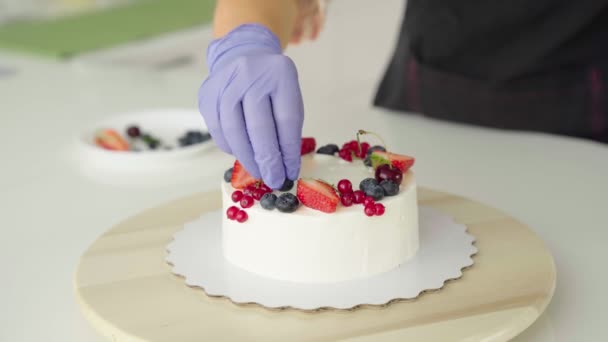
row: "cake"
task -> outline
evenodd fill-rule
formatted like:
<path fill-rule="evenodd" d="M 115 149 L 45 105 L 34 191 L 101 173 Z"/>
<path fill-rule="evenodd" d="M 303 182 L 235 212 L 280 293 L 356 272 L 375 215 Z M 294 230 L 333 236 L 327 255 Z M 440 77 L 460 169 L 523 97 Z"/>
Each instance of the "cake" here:
<path fill-rule="evenodd" d="M 276 190 L 272 192 L 259 181 L 248 181 L 245 188 L 241 174 L 246 171 L 237 163 L 221 186 L 224 214 L 222 222 L 222 248 L 225 259 L 235 266 L 264 277 L 286 281 L 306 283 L 330 283 L 368 277 L 394 269 L 414 256 L 418 248 L 418 213 L 415 178 L 409 166 L 401 168 L 398 190 L 385 190 L 390 196 L 377 196 L 377 201 L 370 197 L 378 186 L 378 165 L 370 166 L 370 154 L 374 161 L 386 157 L 386 153 L 377 158 L 375 153 L 366 153 L 370 145 L 365 143 L 363 150 L 354 148 L 350 158 L 340 151 L 333 153 L 309 153 L 302 156 L 300 178 L 290 190 L 283 192 Z M 273 200 L 279 206 L 277 195 L 300 203 L 296 208 L 282 208 L 284 212 L 274 209 L 267 199 Z M 361 198 L 355 199 L 354 192 L 365 179 L 367 183 L 375 183 L 365 189 L 364 200 L 368 206 L 354 202 L 362 202 Z M 382 182 L 383 187 L 396 182 Z M 384 158 L 392 169 L 390 158 Z M 250 198 L 243 202 L 244 197 Z"/>

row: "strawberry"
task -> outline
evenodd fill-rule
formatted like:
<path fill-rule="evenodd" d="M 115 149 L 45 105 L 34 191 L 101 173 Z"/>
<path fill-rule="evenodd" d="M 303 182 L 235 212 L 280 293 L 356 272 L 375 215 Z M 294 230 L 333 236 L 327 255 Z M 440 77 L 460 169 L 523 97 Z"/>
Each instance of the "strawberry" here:
<path fill-rule="evenodd" d="M 407 172 L 408 169 L 413 166 L 415 161 L 414 157 L 387 152 L 381 151 L 373 151 L 370 157 L 372 162 L 372 166 L 375 168 L 380 165 L 385 164 L 389 164 L 398 169 L 403 173 Z"/>
<path fill-rule="evenodd" d="M 312 179 L 299 179 L 297 185 L 297 196 L 301 203 L 307 207 L 327 213 L 331 213 L 335 212 L 340 199 L 333 187 L 329 184 L 320 180 Z"/>
<path fill-rule="evenodd" d="M 316 142 L 314 138 L 312 137 L 303 137 L 301 143 L 301 155 L 304 155 L 315 151 L 316 147 Z"/>
<path fill-rule="evenodd" d="M 232 186 L 237 189 L 243 189 L 250 185 L 253 185 L 257 180 L 248 173 L 237 159 L 234 164 L 233 169 L 231 181 Z"/>
<path fill-rule="evenodd" d="M 96 144 L 101 147 L 108 150 L 119 151 L 129 151 L 129 143 L 116 131 L 112 129 L 105 129 L 100 131 L 96 134 L 95 141 Z"/>

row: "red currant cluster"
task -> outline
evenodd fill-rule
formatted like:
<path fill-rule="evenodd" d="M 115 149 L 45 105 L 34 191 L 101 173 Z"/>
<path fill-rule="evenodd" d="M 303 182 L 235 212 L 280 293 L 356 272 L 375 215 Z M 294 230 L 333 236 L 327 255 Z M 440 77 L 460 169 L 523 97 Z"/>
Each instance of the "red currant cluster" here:
<path fill-rule="evenodd" d="M 257 182 L 244 188 L 243 191 L 239 190 L 235 190 L 231 195 L 232 202 L 239 203 L 242 209 L 240 209 L 236 206 L 232 206 L 228 208 L 226 213 L 228 219 L 240 222 L 245 222 L 248 218 L 248 216 L 244 209 L 251 208 L 256 200 L 260 200 L 265 193 L 272 193 L 272 189 L 263 183 L 261 182 Z"/>
<path fill-rule="evenodd" d="M 362 204 L 364 207 L 364 213 L 368 216 L 380 216 L 384 214 L 385 208 L 383 204 L 375 202 L 374 198 L 368 196 L 361 190 L 353 191 L 352 184 L 348 179 L 343 179 L 338 182 L 337 188 L 340 195 L 340 200 L 343 206 L 348 207 L 352 206 L 354 204 Z"/>
<path fill-rule="evenodd" d="M 351 140 L 351 141 L 344 143 L 341 148 L 338 152 L 338 156 L 345 161 L 352 162 L 354 158 L 365 159 L 368 151 L 370 147 L 370 144 L 366 142 L 358 143 L 357 140 Z"/>

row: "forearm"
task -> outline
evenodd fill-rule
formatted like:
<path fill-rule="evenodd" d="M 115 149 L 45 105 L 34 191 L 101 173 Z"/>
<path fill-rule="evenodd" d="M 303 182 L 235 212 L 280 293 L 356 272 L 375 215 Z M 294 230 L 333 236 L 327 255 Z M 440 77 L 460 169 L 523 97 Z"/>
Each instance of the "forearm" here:
<path fill-rule="evenodd" d="M 221 37 L 240 25 L 248 23 L 257 23 L 265 26 L 273 32 L 279 39 L 283 48 L 287 46 L 294 28 L 298 12 L 297 0 L 218 0 L 215 11 L 213 33 L 215 38 Z"/>

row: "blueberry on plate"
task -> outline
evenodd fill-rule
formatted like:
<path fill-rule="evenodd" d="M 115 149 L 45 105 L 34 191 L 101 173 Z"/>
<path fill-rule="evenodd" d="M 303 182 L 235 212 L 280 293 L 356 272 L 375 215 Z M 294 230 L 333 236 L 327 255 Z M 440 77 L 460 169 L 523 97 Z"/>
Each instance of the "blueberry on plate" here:
<path fill-rule="evenodd" d="M 379 185 L 371 185 L 365 190 L 364 191 L 367 196 L 371 196 L 375 201 L 378 201 L 382 199 L 385 195 L 383 187 Z"/>
<path fill-rule="evenodd" d="M 285 192 L 291 190 L 294 184 L 294 181 L 290 180 L 286 178 L 283 184 L 279 190 L 283 192 Z"/>
<path fill-rule="evenodd" d="M 385 196 L 393 196 L 398 194 L 399 192 L 399 185 L 392 181 L 388 180 L 382 180 L 379 185 L 383 188 Z"/>
<path fill-rule="evenodd" d="M 298 207 L 299 206 L 299 202 L 298 198 L 294 195 L 290 193 L 284 193 L 279 196 L 275 202 L 275 205 L 277 209 L 281 212 L 286 213 L 291 213 L 295 211 Z"/>
<path fill-rule="evenodd" d="M 232 179 L 233 170 L 232 166 L 231 168 L 227 169 L 224 174 L 224 178 L 225 182 L 230 183 Z"/>
<path fill-rule="evenodd" d="M 367 189 L 373 186 L 378 186 L 378 181 L 374 178 L 365 178 L 367 179 L 362 180 L 359 185 L 359 189 L 365 192 L 366 192 Z"/>
<path fill-rule="evenodd" d="M 321 154 L 330 155 L 334 155 L 339 151 L 339 147 L 335 144 L 329 144 L 319 148 L 316 152 L 316 153 Z"/>
<path fill-rule="evenodd" d="M 275 204 L 277 200 L 277 196 L 275 194 L 271 193 L 266 193 L 261 197 L 260 202 L 260 204 L 263 208 L 268 210 L 272 210 L 275 208 Z"/>

